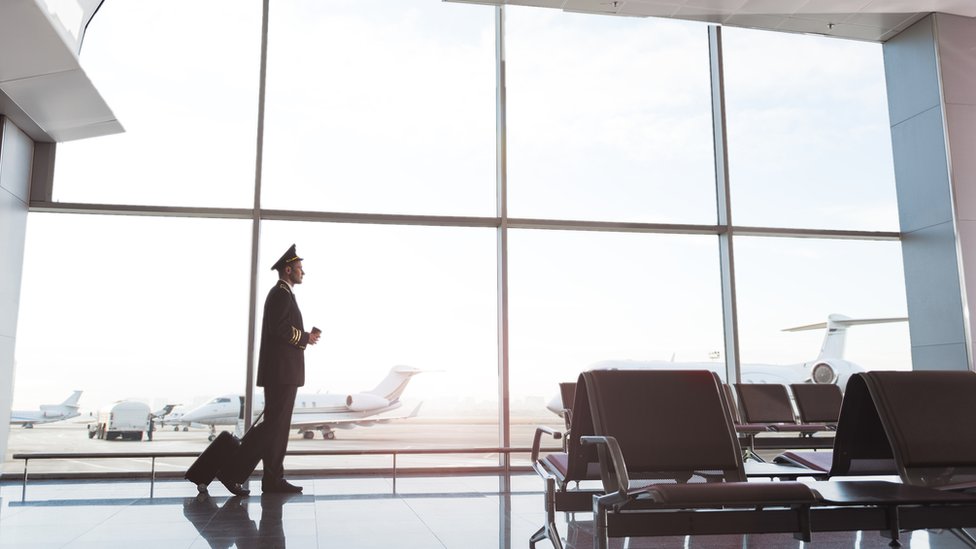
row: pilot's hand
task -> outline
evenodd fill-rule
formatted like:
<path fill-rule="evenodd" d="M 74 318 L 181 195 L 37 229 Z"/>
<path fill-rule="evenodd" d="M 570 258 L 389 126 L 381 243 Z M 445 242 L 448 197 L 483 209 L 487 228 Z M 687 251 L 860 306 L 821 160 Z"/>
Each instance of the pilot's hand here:
<path fill-rule="evenodd" d="M 320 337 L 320 332 L 311 332 L 309 335 L 308 345 L 314 345 L 319 341 Z"/>

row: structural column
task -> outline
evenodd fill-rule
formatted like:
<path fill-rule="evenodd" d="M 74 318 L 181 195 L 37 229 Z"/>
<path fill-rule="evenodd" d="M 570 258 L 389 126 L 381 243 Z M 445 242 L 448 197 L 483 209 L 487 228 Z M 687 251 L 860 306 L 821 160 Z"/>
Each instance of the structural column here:
<path fill-rule="evenodd" d="M 0 116 L 0 465 L 6 454 L 14 379 L 14 353 L 24 255 L 33 147 L 32 140 L 7 119 Z"/>
<path fill-rule="evenodd" d="M 972 370 L 974 319 L 972 308 L 976 303 L 976 19 L 933 13 L 883 45 L 896 180 L 912 350 L 914 370 Z"/>

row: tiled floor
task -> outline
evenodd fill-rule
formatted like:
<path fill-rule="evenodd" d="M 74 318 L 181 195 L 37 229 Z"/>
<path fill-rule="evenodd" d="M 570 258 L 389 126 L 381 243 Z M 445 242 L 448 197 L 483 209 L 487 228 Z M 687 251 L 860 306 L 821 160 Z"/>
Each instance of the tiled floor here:
<path fill-rule="evenodd" d="M 198 496 L 195 487 L 184 481 L 158 481 L 150 498 L 148 481 L 36 481 L 29 484 L 25 494 L 17 482 L 0 483 L 0 548 L 138 548 L 273 548 L 415 548 L 502 549 L 528 547 L 527 539 L 543 522 L 541 483 L 534 475 L 518 475 L 510 478 L 493 476 L 409 477 L 397 479 L 395 494 L 390 478 L 359 477 L 355 478 L 292 479 L 306 489 L 304 495 L 232 497 L 218 484 L 211 486 L 211 496 Z M 788 535 L 756 535 L 615 540 L 611 547 L 633 549 L 646 547 L 797 548 L 805 546 Z M 875 532 L 841 534 L 815 534 L 811 548 L 887 547 L 887 541 Z M 568 549 L 592 547 L 590 514 L 580 512 L 572 520 L 560 515 L 558 527 Z M 913 532 L 903 545 L 910 547 L 947 549 L 969 547 L 949 532 Z M 547 541 L 536 547 L 550 549 Z"/>

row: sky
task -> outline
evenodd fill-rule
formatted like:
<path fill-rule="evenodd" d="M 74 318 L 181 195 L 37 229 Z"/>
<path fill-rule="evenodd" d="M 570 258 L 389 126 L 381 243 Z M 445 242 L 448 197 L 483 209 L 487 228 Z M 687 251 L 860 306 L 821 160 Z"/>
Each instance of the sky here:
<path fill-rule="evenodd" d="M 266 209 L 491 217 L 495 215 L 494 9 L 432 1 L 272 2 L 261 202 Z M 219 393 L 243 391 L 249 305 L 250 221 L 31 213 L 29 219 L 16 354 L 14 408 L 58 402 L 75 389 L 83 389 L 82 405 L 93 408 L 120 398 L 140 398 L 152 404 L 200 402 Z M 508 198 L 511 217 L 708 224 L 715 220 L 706 26 L 689 22 L 579 15 L 542 8 L 506 8 Z M 260 4 L 222 0 L 193 3 L 193 18 L 162 3 L 106 2 L 89 28 L 80 59 L 126 129 L 127 133 L 59 145 L 54 192 L 56 201 L 249 208 L 254 200 Z M 497 403 L 496 230 L 482 227 L 439 227 L 266 221 L 260 235 L 258 306 L 275 280 L 269 266 L 294 242 L 309 273 L 296 292 L 307 324 L 323 328 L 323 343 L 307 351 L 308 392 L 354 392 L 372 388 L 396 363 L 425 368 L 403 395 L 434 415 L 493 414 Z M 880 44 L 724 28 L 733 222 L 742 225 L 833 229 L 898 230 Z M 593 361 L 614 359 L 698 361 L 723 348 L 717 237 L 707 236 L 510 229 L 509 234 L 510 379 L 513 410 L 529 414 Z M 815 358 L 823 334 L 781 330 L 825 320 L 831 312 L 864 318 L 906 316 L 899 243 L 736 237 L 735 248 L 742 362 L 795 363 Z M 909 369 L 908 324 L 852 327 L 847 357 L 868 368 Z"/>

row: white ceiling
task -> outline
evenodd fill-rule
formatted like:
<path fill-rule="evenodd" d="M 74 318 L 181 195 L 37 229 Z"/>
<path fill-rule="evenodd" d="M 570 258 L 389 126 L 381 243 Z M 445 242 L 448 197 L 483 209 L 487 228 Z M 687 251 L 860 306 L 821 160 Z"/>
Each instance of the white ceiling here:
<path fill-rule="evenodd" d="M 501 5 L 505 4 L 554 8 L 575 12 L 643 17 L 647 16 L 700 21 L 731 26 L 791 32 L 818 34 L 859 40 L 883 42 L 892 37 L 929 13 L 938 12 L 976 18 L 976 0 L 617 0 L 447 0 L 456 2 Z"/>

